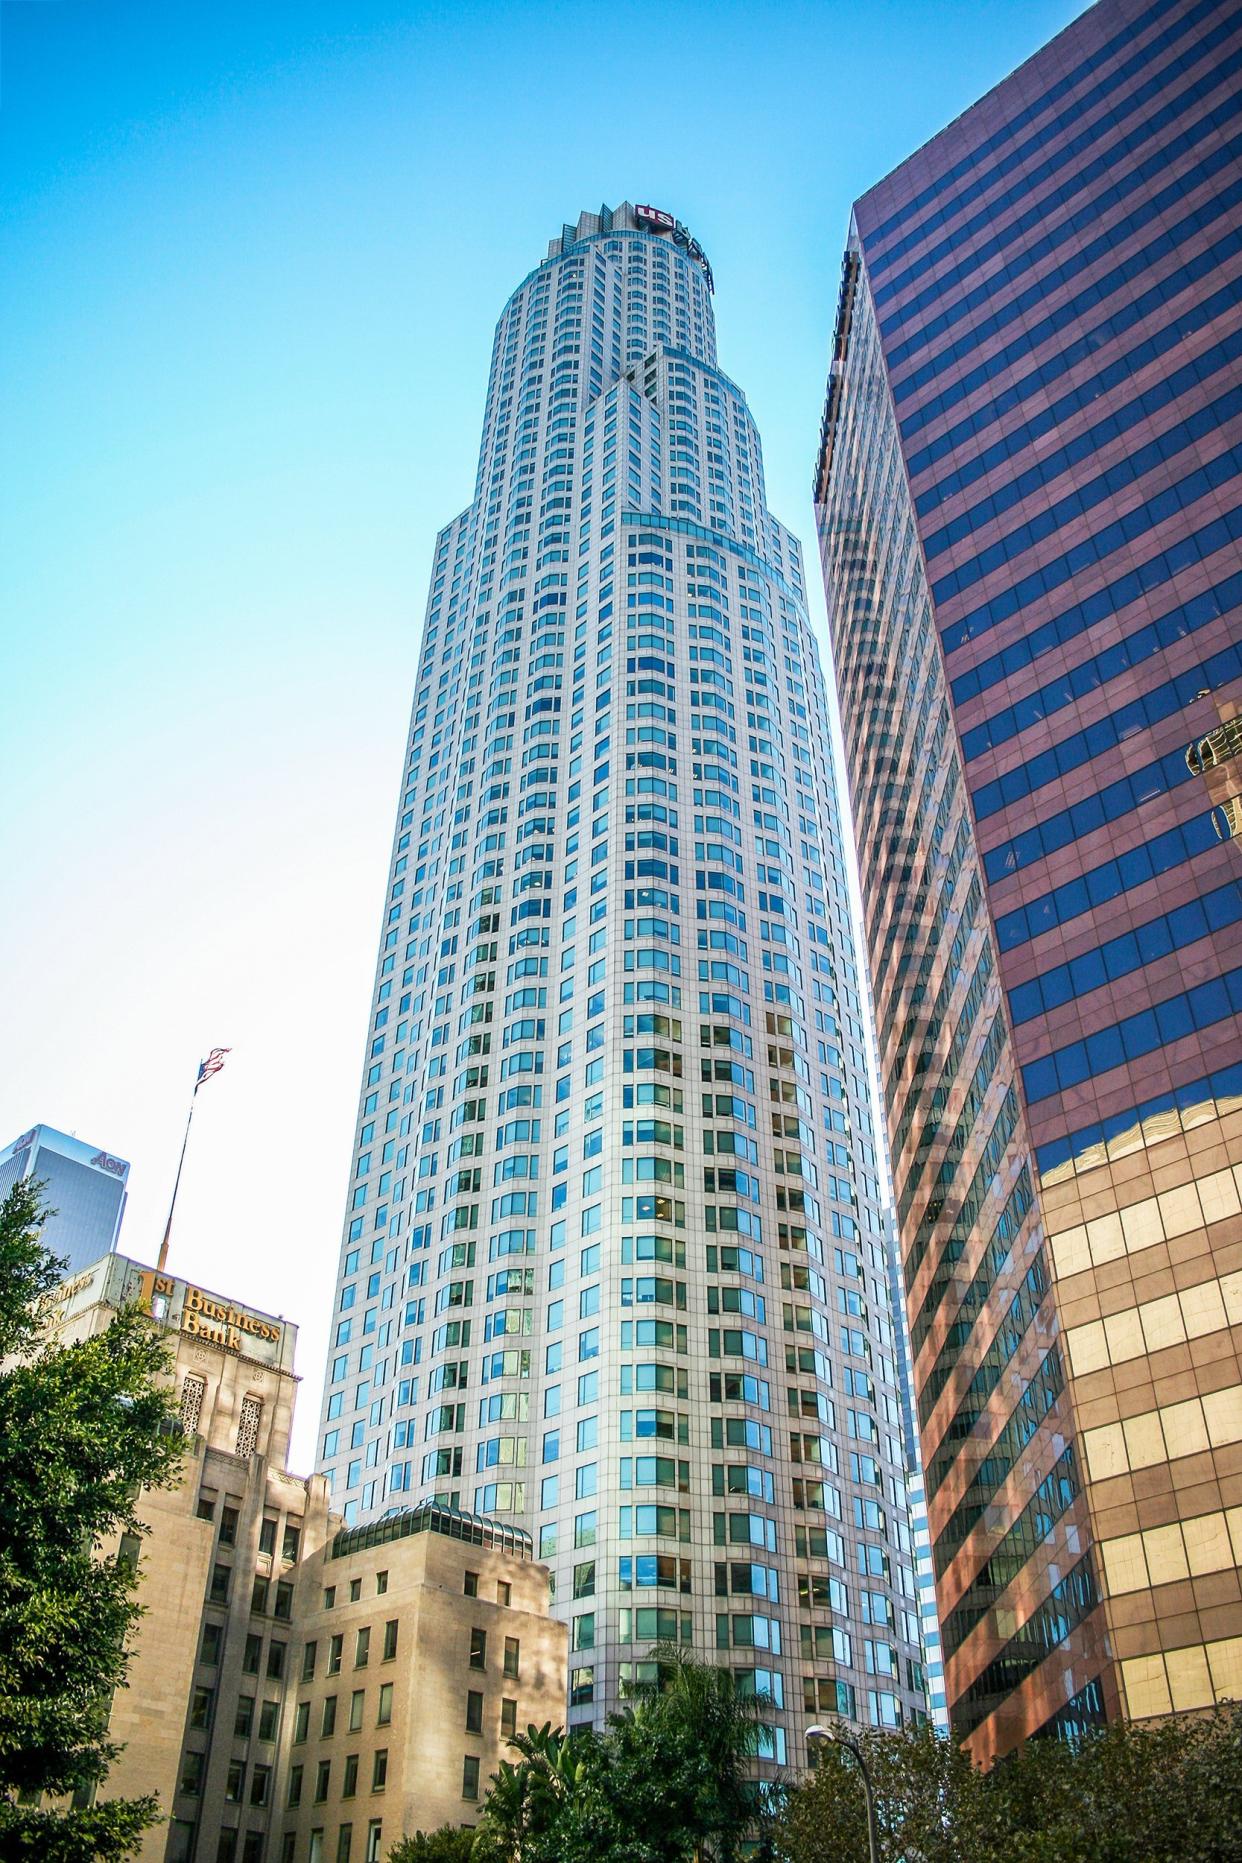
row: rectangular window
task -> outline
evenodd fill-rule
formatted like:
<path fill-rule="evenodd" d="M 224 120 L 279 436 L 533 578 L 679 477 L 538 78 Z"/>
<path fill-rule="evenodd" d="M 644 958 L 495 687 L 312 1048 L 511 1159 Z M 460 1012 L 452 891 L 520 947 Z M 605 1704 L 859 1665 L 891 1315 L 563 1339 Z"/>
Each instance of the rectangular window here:
<path fill-rule="evenodd" d="M 339 1826 L 336 1857 L 336 1863 L 350 1863 L 352 1844 L 352 1825 L 347 1823 Z"/>
<path fill-rule="evenodd" d="M 187 1751 L 183 1756 L 179 1787 L 181 1793 L 192 1796 L 200 1796 L 204 1766 L 204 1756 L 201 1752 Z"/>
<path fill-rule="evenodd" d="M 276 1544 L 277 1521 L 272 1518 L 264 1518 L 261 1524 L 259 1543 L 259 1551 L 264 1554 L 271 1555 L 275 1554 Z"/>
<path fill-rule="evenodd" d="M 268 1765 L 256 1764 L 252 1773 L 249 1800 L 253 1807 L 265 1807 L 269 1804 L 272 1770 Z"/>
<path fill-rule="evenodd" d="M 317 1651 L 317 1642 L 312 1640 L 305 1645 L 303 1650 L 302 1681 L 308 1681 L 314 1679 Z"/>
<path fill-rule="evenodd" d="M 388 1749 L 378 1749 L 373 1756 L 372 1781 L 371 1788 L 373 1792 L 381 1791 L 385 1788 L 387 1775 Z"/>
<path fill-rule="evenodd" d="M 486 1653 L 487 1635 L 485 1630 L 477 1627 L 472 1627 L 470 1635 L 470 1642 L 469 1665 L 471 1669 L 482 1670 L 486 1669 Z"/>
<path fill-rule="evenodd" d="M 282 1679 L 285 1671 L 286 1644 L 274 1641 L 269 1645 L 266 1669 L 266 1673 L 269 1679 Z"/>
<path fill-rule="evenodd" d="M 290 1768 L 287 1804 L 291 1808 L 299 1805 L 301 1801 L 304 1770 L 303 1766 L 295 1764 Z"/>
<path fill-rule="evenodd" d="M 241 1739 L 248 1738 L 252 1728 L 255 1703 L 255 1697 L 242 1695 L 238 1699 L 235 1717 L 234 1736 Z"/>
<path fill-rule="evenodd" d="M 214 1690 L 206 1687 L 196 1687 L 193 1692 L 189 1722 L 190 1729 L 197 1731 L 205 1731 L 210 1728 L 214 1701 Z"/>
<path fill-rule="evenodd" d="M 257 1675 L 261 1672 L 262 1648 L 263 1640 L 261 1634 L 249 1633 L 246 1638 L 243 1660 L 243 1673 Z"/>
<path fill-rule="evenodd" d="M 342 1798 L 351 1798 L 356 1794 L 359 1763 L 359 1755 L 347 1755 L 345 1759 L 342 1786 Z"/>
<path fill-rule="evenodd" d="M 279 1725 L 280 1703 L 276 1700 L 264 1700 L 260 1712 L 258 1733 L 261 1741 L 272 1742 L 276 1740 Z"/>
<path fill-rule="evenodd" d="M 478 1757 L 466 1755 L 463 1762 L 462 1798 L 472 1802 L 477 1801 L 479 1793 L 480 1761 Z"/>
<path fill-rule="evenodd" d="M 393 1683 L 383 1683 L 380 1689 L 377 1716 L 377 1726 L 389 1725 L 392 1719 Z"/>
<path fill-rule="evenodd" d="M 370 1626 L 365 1626 L 358 1629 L 356 1636 L 354 1667 L 368 1666 L 369 1658 Z"/>
<path fill-rule="evenodd" d="M 349 1732 L 357 1732 L 362 1728 L 365 1700 L 365 1690 L 354 1690 L 351 1696 L 349 1727 Z"/>
<path fill-rule="evenodd" d="M 364 1863 L 381 1863 L 382 1851 L 382 1835 L 383 1829 L 381 1820 L 371 1820 L 368 1825 L 366 1849 Z"/>
<path fill-rule="evenodd" d="M 223 1641 L 223 1625 L 206 1623 L 203 1630 L 200 1658 L 204 1664 L 217 1665 L 220 1659 L 220 1653 Z"/>
<path fill-rule="evenodd" d="M 331 1760 L 322 1760 L 317 1763 L 314 1803 L 321 1803 L 326 1800 L 330 1787 Z"/>
<path fill-rule="evenodd" d="M 335 1731 L 337 1704 L 338 1698 L 334 1695 L 324 1699 L 322 1711 L 321 1730 L 321 1737 L 326 1738 L 332 1737 Z"/>
<path fill-rule="evenodd" d="M 479 1576 L 477 1572 L 467 1570 L 464 1574 L 463 1589 L 464 1595 L 475 1598 L 478 1594 L 478 1584 Z"/>
<path fill-rule="evenodd" d="M 501 1733 L 503 1737 L 510 1738 L 516 1734 L 517 1728 L 517 1700 L 503 1697 L 501 1707 Z"/>
<path fill-rule="evenodd" d="M 505 1677 L 516 1679 L 519 1675 L 520 1651 L 520 1641 L 516 1638 L 506 1638 L 504 1646 L 503 1673 Z"/>
<path fill-rule="evenodd" d="M 384 1627 L 383 1660 L 388 1662 L 396 1657 L 398 1641 L 399 1620 L 391 1620 L 386 1622 Z"/>
<path fill-rule="evenodd" d="M 218 1537 L 220 1545 L 231 1546 L 235 1545 L 239 1515 L 238 1508 L 226 1505 L 221 1509 L 221 1518 Z"/>
<path fill-rule="evenodd" d="M 296 1706 L 293 1738 L 294 1744 L 301 1744 L 307 1739 L 309 1730 L 310 1701 L 302 1701 Z"/>
<path fill-rule="evenodd" d="M 344 1634 L 338 1633 L 330 1639 L 328 1656 L 327 1673 L 330 1676 L 338 1674 L 341 1670 Z"/>
<path fill-rule="evenodd" d="M 234 1760 L 229 1763 L 226 1776 L 225 1797 L 227 1802 L 241 1802 L 244 1795 L 246 1768 L 245 1762 Z"/>
<path fill-rule="evenodd" d="M 484 1697 L 480 1691 L 468 1691 L 466 1701 L 465 1731 L 478 1734 L 482 1732 Z"/>

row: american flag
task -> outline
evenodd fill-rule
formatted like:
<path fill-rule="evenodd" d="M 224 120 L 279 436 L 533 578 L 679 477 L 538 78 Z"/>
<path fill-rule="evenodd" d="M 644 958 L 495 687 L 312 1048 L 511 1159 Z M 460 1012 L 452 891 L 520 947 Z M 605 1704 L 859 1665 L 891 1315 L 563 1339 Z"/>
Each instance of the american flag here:
<path fill-rule="evenodd" d="M 220 1071 L 224 1064 L 224 1057 L 232 1050 L 218 1047 L 212 1050 L 206 1059 L 200 1062 L 196 1082 L 195 1093 L 204 1082 Z"/>

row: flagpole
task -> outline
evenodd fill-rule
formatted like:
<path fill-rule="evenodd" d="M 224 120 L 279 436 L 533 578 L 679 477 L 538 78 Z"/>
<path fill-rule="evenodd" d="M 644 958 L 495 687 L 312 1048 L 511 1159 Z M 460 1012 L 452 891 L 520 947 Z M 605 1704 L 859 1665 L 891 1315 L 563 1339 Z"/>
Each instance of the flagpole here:
<path fill-rule="evenodd" d="M 168 1255 L 172 1223 L 186 1151 L 191 1123 L 199 1084 L 196 1080 L 184 1133 L 182 1146 L 164 1234 L 159 1251 L 157 1263 L 157 1272 L 164 1273 Z"/>
<path fill-rule="evenodd" d="M 206 1080 L 212 1078 L 224 1066 L 224 1057 L 232 1051 L 226 1048 L 217 1047 L 212 1049 L 206 1059 L 200 1062 L 191 1099 L 169 1211 L 163 1238 L 158 1255 L 157 1272 L 164 1273 L 168 1255 L 172 1223 L 188 1141 L 188 1137 L 198 1090 Z"/>

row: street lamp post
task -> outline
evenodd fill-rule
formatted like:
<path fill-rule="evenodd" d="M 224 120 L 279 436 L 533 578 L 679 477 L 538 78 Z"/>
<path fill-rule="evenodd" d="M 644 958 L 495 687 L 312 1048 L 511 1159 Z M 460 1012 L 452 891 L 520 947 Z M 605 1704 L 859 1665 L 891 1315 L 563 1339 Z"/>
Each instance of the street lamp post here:
<path fill-rule="evenodd" d="M 814 1741 L 837 1743 L 853 1757 L 861 1774 L 865 1795 L 870 1863 L 879 1863 L 879 1850 L 874 1793 L 870 1773 L 860 1744 L 844 1729 L 838 1726 L 824 1726 L 816 1725 L 807 1729 L 805 1736 L 808 1746 Z"/>

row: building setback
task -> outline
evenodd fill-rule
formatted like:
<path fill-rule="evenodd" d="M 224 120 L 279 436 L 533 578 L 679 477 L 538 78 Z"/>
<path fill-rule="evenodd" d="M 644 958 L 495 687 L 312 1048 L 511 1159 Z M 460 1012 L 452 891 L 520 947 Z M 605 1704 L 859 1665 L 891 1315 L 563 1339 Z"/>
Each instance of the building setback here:
<path fill-rule="evenodd" d="M 143 1532 L 102 1551 L 138 1563 L 143 1614 L 133 1639 L 128 1684 L 114 1698 L 108 1735 L 123 1748 L 101 1789 L 101 1797 L 155 1795 L 165 1820 L 148 1830 L 138 1855 L 147 1863 L 376 1863 L 404 1833 L 473 1822 L 512 1727 L 560 1720 L 566 1688 L 566 1630 L 548 1615 L 548 1573 L 532 1562 L 529 1536 L 502 1525 L 434 1508 L 401 1511 L 371 1528 L 348 1532 L 329 1510 L 326 1482 L 290 1474 L 286 1461 L 295 1394 L 294 1326 L 235 1301 L 113 1254 L 60 1286 L 49 1301 L 48 1332 L 63 1344 L 104 1330 L 122 1304 L 137 1302 L 166 1333 L 186 1452 L 179 1484 L 141 1497 Z"/>
<path fill-rule="evenodd" d="M 924 1698 L 879 1180 L 822 672 L 806 612 L 800 547 L 766 508 L 760 441 L 742 393 L 716 366 L 710 265 L 694 238 L 666 211 L 626 204 L 567 223 L 506 306 L 497 327 L 474 501 L 438 537 L 394 835 L 333 1318 L 319 1460 L 347 1522 L 361 1525 L 395 1504 L 434 1497 L 525 1526 L 555 1577 L 555 1609 L 571 1625 L 570 1723 L 601 1723 L 660 1637 L 682 1640 L 773 1698 L 760 1765 L 802 1764 L 801 1727 L 829 1712 L 890 1726 L 922 1712 Z"/>
<path fill-rule="evenodd" d="M 1242 295 L 1242 17 L 1234 4 L 1103 0 L 855 205 L 815 488 L 860 857 L 949 1698 L 955 1729 L 985 1758 L 1037 1731 L 1199 1707 L 1242 1690 L 1242 1116 L 1239 786 L 1242 402 L 1238 305 Z"/>

